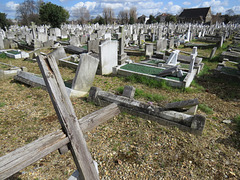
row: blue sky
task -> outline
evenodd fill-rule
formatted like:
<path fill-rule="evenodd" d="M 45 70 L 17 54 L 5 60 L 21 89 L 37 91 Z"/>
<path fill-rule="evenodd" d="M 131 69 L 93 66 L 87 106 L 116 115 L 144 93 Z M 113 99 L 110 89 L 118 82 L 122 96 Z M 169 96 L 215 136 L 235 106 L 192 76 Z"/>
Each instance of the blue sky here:
<path fill-rule="evenodd" d="M 114 11 L 116 17 L 119 11 L 127 9 L 127 10 L 132 7 L 136 7 L 138 16 L 143 14 L 147 16 L 151 14 L 164 13 L 178 14 L 184 8 L 211 7 L 213 14 L 220 12 L 223 14 L 229 9 L 232 9 L 236 14 L 240 14 L 240 0 L 208 0 L 210 1 L 204 0 L 182 0 L 184 1 L 176 0 L 169 1 L 165 0 L 95 0 L 97 1 L 87 0 L 82 1 L 76 0 L 58 0 L 48 1 L 44 0 L 44 2 L 51 2 L 61 6 L 68 10 L 71 13 L 75 9 L 84 6 L 90 11 L 90 15 L 94 17 L 98 15 L 102 15 L 102 11 L 104 7 L 111 7 Z M 15 11 L 18 5 L 25 0 L 0 0 L 0 12 L 6 13 L 8 18 L 15 18 Z"/>

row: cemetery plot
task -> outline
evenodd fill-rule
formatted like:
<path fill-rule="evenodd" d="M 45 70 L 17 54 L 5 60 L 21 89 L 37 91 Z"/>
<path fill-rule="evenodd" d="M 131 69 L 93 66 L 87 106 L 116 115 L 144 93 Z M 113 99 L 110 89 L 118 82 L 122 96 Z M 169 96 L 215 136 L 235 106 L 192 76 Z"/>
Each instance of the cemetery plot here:
<path fill-rule="evenodd" d="M 24 27 L 12 26 L 10 31 L 4 32 L 0 29 L 0 49 L 13 49 L 20 45 L 12 39 L 20 39 L 25 41 L 24 45 L 33 49 L 28 60 L 40 55 L 45 62 L 45 55 L 51 54 L 58 59 L 60 72 L 63 80 L 71 85 L 65 89 L 63 82 L 54 83 L 54 77 L 60 77 L 53 65 L 55 61 L 44 64 L 45 78 L 52 81 L 46 86 L 42 76 L 35 76 L 29 73 L 41 74 L 36 62 L 20 59 L 16 60 L 5 57 L 1 58 L 3 70 L 7 70 L 6 64 L 18 67 L 25 66 L 30 73 L 20 71 L 14 79 L 1 80 L 0 93 L 0 145 L 0 172 L 7 168 L 13 173 L 13 179 L 68 179 L 77 168 L 81 171 L 88 162 L 82 163 L 83 156 L 77 150 L 76 133 L 80 133 L 77 141 L 83 143 L 83 147 L 87 146 L 91 155 L 89 168 L 92 172 L 96 171 L 94 161 L 98 163 L 99 179 L 139 179 L 162 178 L 171 179 L 183 177 L 201 179 L 208 177 L 212 179 L 221 177 L 239 179 L 238 159 L 239 151 L 239 136 L 238 129 L 235 123 L 239 117 L 239 89 L 239 79 L 228 76 L 219 76 L 214 70 L 220 55 L 229 43 L 229 37 L 235 36 L 232 40 L 237 43 L 240 38 L 236 35 L 239 25 L 227 25 L 175 24 L 138 24 L 122 26 L 116 25 L 83 25 L 66 24 L 58 28 L 51 28 L 47 26 L 40 26 Z M 207 41 L 214 40 L 215 48 L 199 49 L 198 54 L 190 48 L 184 48 L 184 43 L 189 42 L 195 44 L 197 39 L 204 41 L 204 36 Z M 89 98 L 85 97 L 68 99 L 69 89 L 83 89 L 86 94 L 91 86 L 102 88 L 97 94 L 90 92 Z M 5 165 L 16 157 L 26 158 L 32 163 L 29 159 L 29 154 L 34 158 L 35 163 L 30 166 L 19 170 L 30 164 L 19 165 L 20 169 L 14 169 Z M 40 79 L 42 87 L 50 89 L 50 93 L 57 113 L 60 117 L 61 124 L 57 120 L 58 118 L 46 91 L 20 83 L 20 78 L 23 83 L 35 84 Z M 121 77 L 112 73 L 121 72 L 152 77 L 141 81 L 136 81 L 131 76 Z M 135 59 L 146 60 L 139 63 L 131 62 L 135 57 L 128 58 L 126 48 L 141 56 Z M 174 88 L 154 80 L 160 79 L 190 88 Z M 227 61 L 225 66 L 220 65 L 225 74 L 231 69 L 235 71 L 232 75 L 238 72 L 236 66 L 229 66 Z M 217 37 L 222 37 L 223 48 L 216 47 L 218 41 Z M 21 147 L 27 147 L 31 153 L 20 154 Z M 238 43 L 234 44 L 231 52 L 238 52 Z M 50 140 L 43 148 L 38 142 L 45 142 L 44 138 Z M 75 51 L 73 56 L 66 54 L 68 48 Z M 111 104 L 101 109 L 93 103 L 104 105 Z M 76 166 L 68 148 L 67 143 L 74 155 Z M 75 119 L 74 124 L 68 124 L 67 119 Z M 182 51 L 189 52 L 187 56 L 179 53 Z M 63 98 L 65 101 L 59 105 L 58 100 Z M 70 111 L 72 116 L 66 119 Z M 57 149 L 62 153 L 68 153 L 59 155 Z M 88 48 L 82 49 L 86 43 Z M 62 88 L 55 89 L 55 85 Z M 67 123 L 67 127 L 60 125 Z M 180 52 L 174 48 L 180 48 Z M 65 135 L 60 129 L 64 129 Z M 84 176 L 90 177 L 88 173 Z M 92 98 L 93 102 L 88 102 Z M 202 134 L 197 136 L 192 134 Z M 67 66 L 72 68 L 61 67 Z"/>

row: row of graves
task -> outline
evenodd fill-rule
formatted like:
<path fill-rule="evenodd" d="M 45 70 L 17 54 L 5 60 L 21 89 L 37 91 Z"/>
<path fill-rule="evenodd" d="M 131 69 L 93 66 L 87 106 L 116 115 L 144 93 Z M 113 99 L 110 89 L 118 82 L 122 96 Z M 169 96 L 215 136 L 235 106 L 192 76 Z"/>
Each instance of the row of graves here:
<path fill-rule="evenodd" d="M 193 46 L 192 51 L 189 55 L 182 55 L 180 50 L 175 49 L 182 43 L 188 43 L 193 37 L 219 36 L 216 34 L 220 31 L 225 34 L 219 38 L 221 42 L 231 34 L 237 26 L 235 25 L 220 25 L 212 26 L 181 24 L 169 24 L 165 25 L 161 24 L 146 25 L 138 24 L 125 26 L 114 25 L 100 26 L 97 24 L 84 26 L 74 25 L 63 25 L 61 29 L 45 26 L 19 27 L 15 26 L 6 32 L 1 29 L 0 36 L 0 42 L 1 54 L 9 53 L 9 51 L 16 51 L 22 54 L 23 50 L 14 50 L 15 47 L 20 48 L 29 49 L 28 57 L 23 57 L 27 60 L 37 62 L 42 74 L 42 76 L 27 72 L 27 69 L 23 67 L 17 69 L 15 73 L 9 73 L 10 70 L 0 70 L 1 77 L 8 78 L 8 74 L 14 75 L 14 80 L 33 86 L 37 86 L 47 90 L 50 96 L 62 128 L 62 130 L 54 132 L 39 139 L 0 158 L 0 179 L 5 179 L 57 149 L 62 153 L 66 152 L 70 149 L 78 170 L 68 179 L 99 179 L 97 163 L 92 158 L 90 153 L 87 148 L 83 133 L 88 131 L 118 114 L 123 110 L 146 119 L 156 121 L 165 126 L 175 126 L 182 130 L 201 136 L 205 123 L 205 116 L 195 114 L 199 103 L 197 99 L 193 99 L 167 104 L 163 107 L 157 106 L 151 104 L 138 101 L 134 99 L 135 88 L 131 86 L 125 86 L 122 96 L 106 92 L 96 87 L 92 87 L 93 82 L 96 74 L 104 75 L 113 74 L 123 76 L 128 76 L 132 75 L 143 76 L 161 81 L 163 80 L 171 86 L 183 88 L 189 87 L 193 79 L 203 68 L 202 58 L 198 57 L 197 46 Z M 93 102 L 97 105 L 104 106 L 103 108 L 78 120 L 77 119 L 69 96 L 75 96 L 79 97 L 84 96 L 89 93 L 89 101 Z M 65 66 L 76 70 L 75 76 L 70 86 L 66 86 L 61 77 L 58 66 Z M 142 56 L 146 59 L 137 64 L 128 57 L 133 54 Z M 40 51 L 44 48 L 53 48 L 52 52 L 46 54 Z M 30 156 L 28 152 L 34 152 Z"/>
<path fill-rule="evenodd" d="M 240 79 L 240 46 L 239 48 L 240 42 L 240 35 L 238 32 L 233 38 L 232 44 L 228 46 L 227 51 L 222 52 L 221 56 L 220 57 L 220 64 L 219 62 L 216 68 L 216 72 L 227 77 L 232 78 L 232 77 Z"/>

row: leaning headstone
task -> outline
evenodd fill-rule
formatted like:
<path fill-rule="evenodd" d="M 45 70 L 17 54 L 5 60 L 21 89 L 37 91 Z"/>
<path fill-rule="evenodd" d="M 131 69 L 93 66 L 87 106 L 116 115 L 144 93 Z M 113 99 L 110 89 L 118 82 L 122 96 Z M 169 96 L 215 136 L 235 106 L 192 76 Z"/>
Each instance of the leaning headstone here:
<path fill-rule="evenodd" d="M 55 58 L 58 65 L 59 63 L 59 59 L 67 57 L 67 56 L 63 47 L 60 47 L 58 48 L 52 52 L 47 55 L 53 55 Z"/>
<path fill-rule="evenodd" d="M 217 48 L 218 47 L 214 47 L 211 52 L 210 57 L 211 60 L 214 56 L 216 52 Z"/>
<path fill-rule="evenodd" d="M 193 71 L 196 57 L 195 55 L 191 54 L 190 58 L 191 58 L 189 69 L 190 74 L 192 71 Z"/>
<path fill-rule="evenodd" d="M 73 80 L 72 85 L 72 89 L 79 91 L 87 92 L 90 88 L 92 85 L 97 69 L 99 61 L 98 59 L 88 54 L 81 54 L 80 56 L 80 60 L 78 66 L 75 77 Z"/>
<path fill-rule="evenodd" d="M 117 53 L 118 43 L 117 41 L 105 41 L 99 46 L 100 50 L 99 55 L 100 60 L 99 69 L 100 67 L 99 72 L 101 75 L 113 73 L 112 72 L 113 67 L 118 65 L 118 57 Z"/>
<path fill-rule="evenodd" d="M 68 53 L 74 54 L 78 54 L 87 53 L 87 50 L 81 47 L 73 46 L 74 45 L 69 45 L 65 47 L 65 51 Z"/>
<path fill-rule="evenodd" d="M 174 50 L 176 51 L 173 51 L 169 57 L 166 62 L 166 64 L 176 66 L 177 64 L 178 55 L 180 51 L 178 50 Z"/>

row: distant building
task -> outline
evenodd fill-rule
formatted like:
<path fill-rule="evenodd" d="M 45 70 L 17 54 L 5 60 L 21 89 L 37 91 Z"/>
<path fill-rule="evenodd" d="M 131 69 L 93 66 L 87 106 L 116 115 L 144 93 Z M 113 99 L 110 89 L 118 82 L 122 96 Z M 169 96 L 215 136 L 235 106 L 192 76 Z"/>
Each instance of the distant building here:
<path fill-rule="evenodd" d="M 204 8 L 198 8 L 184 9 L 181 14 L 180 14 L 178 18 L 179 22 L 183 22 L 200 23 L 204 23 L 209 24 L 211 23 L 212 17 L 211 9 L 210 7 L 206 7 Z"/>
<path fill-rule="evenodd" d="M 145 24 L 146 22 L 149 18 L 146 17 L 148 16 L 143 15 L 139 17 L 138 18 L 137 23 L 140 23 Z"/>
<path fill-rule="evenodd" d="M 168 15 L 169 14 L 163 13 L 160 15 L 159 16 L 159 22 L 161 23 L 165 22 L 166 18 Z"/>

